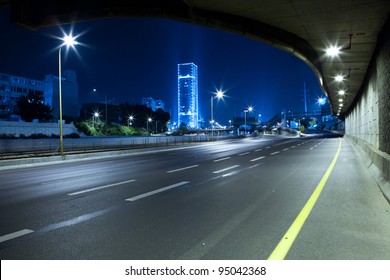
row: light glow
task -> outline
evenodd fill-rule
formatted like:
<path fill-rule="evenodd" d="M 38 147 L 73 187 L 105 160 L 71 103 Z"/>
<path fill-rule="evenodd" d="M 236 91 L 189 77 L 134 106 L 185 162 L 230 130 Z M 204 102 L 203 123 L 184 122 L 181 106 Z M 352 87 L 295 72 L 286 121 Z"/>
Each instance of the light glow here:
<path fill-rule="evenodd" d="M 74 37 L 70 34 L 71 35 L 66 35 L 61 39 L 63 40 L 65 45 L 68 46 L 73 46 L 79 44 L 77 43 L 79 42 L 75 41 L 75 37 Z"/>
<path fill-rule="evenodd" d="M 344 80 L 344 76 L 340 74 L 339 74 L 335 76 L 335 81 L 338 82 L 342 82 Z"/>
<path fill-rule="evenodd" d="M 338 94 L 339 93 L 341 95 L 345 95 L 346 92 L 343 90 L 339 90 Z"/>
<path fill-rule="evenodd" d="M 326 50 L 326 54 L 331 57 L 334 57 L 339 55 L 341 48 L 342 47 L 332 46 L 327 49 Z"/>
<path fill-rule="evenodd" d="M 326 99 L 322 97 L 321 96 L 318 100 L 318 102 L 320 105 L 324 105 L 326 101 Z"/>

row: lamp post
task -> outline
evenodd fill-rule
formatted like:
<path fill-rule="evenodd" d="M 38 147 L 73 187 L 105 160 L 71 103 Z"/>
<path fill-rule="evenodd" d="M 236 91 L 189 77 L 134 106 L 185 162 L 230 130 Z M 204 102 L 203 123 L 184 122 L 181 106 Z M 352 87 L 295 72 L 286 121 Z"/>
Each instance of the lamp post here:
<path fill-rule="evenodd" d="M 247 133 L 246 130 L 246 114 L 247 112 L 251 112 L 253 111 L 253 107 L 251 106 L 249 106 L 247 110 L 246 108 L 244 111 L 244 125 L 245 137 Z"/>
<path fill-rule="evenodd" d="M 67 48 L 72 47 L 77 44 L 77 40 L 76 42 L 75 39 L 72 35 L 66 35 L 61 39 L 64 43 L 60 45 L 58 51 L 58 56 L 59 70 L 58 68 L 59 74 L 59 108 L 60 128 L 60 149 L 61 155 L 63 158 L 64 154 L 63 131 L 62 108 L 62 90 L 61 65 L 61 51 L 63 46 L 66 44 Z"/>
<path fill-rule="evenodd" d="M 98 112 L 94 112 L 93 117 L 93 127 L 95 127 L 95 123 L 97 118 L 99 118 L 100 114 Z"/>
<path fill-rule="evenodd" d="M 134 118 L 131 114 L 128 119 L 128 126 L 132 125 L 132 123 L 134 119 Z"/>
<path fill-rule="evenodd" d="M 211 96 L 210 105 L 211 103 L 211 119 L 210 124 L 211 122 L 212 139 L 213 139 L 214 133 L 214 127 L 213 110 L 213 102 L 214 98 L 220 99 L 223 98 L 224 94 L 224 92 L 220 90 L 218 90 L 214 95 L 214 92 Z"/>
<path fill-rule="evenodd" d="M 152 118 L 148 117 L 147 122 L 147 132 L 149 132 L 148 127 L 149 122 L 153 121 L 152 120 Z"/>
<path fill-rule="evenodd" d="M 108 101 L 107 92 L 103 93 L 105 94 L 105 111 L 104 109 L 105 113 L 105 121 L 107 125 L 108 123 Z M 95 87 L 93 90 L 93 93 L 96 93 L 97 91 L 97 90 Z M 96 101 L 100 103 L 102 102 Z M 98 106 L 100 107 L 99 104 Z"/>

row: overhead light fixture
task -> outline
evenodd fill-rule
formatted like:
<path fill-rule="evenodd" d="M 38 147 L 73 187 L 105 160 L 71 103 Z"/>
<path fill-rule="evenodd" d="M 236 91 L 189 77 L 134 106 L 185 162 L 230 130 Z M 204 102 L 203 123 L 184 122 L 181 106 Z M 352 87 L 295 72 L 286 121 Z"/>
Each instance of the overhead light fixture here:
<path fill-rule="evenodd" d="M 342 82 L 344 80 L 344 76 L 340 74 L 339 74 L 337 75 L 336 75 L 334 79 L 335 79 L 336 82 Z"/>
<path fill-rule="evenodd" d="M 339 95 L 345 95 L 346 94 L 345 90 L 339 90 L 338 94 L 339 92 Z"/>
<path fill-rule="evenodd" d="M 349 45 L 346 47 L 340 47 L 336 45 L 331 46 L 326 49 L 326 55 L 332 57 L 338 56 L 341 51 L 347 50 L 351 49 L 352 38 L 353 34 L 348 34 L 349 38 Z"/>
<path fill-rule="evenodd" d="M 340 54 L 341 47 L 334 46 L 330 46 L 330 47 L 326 49 L 326 55 L 332 57 L 338 56 L 339 52 Z"/>
<path fill-rule="evenodd" d="M 348 69 L 349 73 L 348 71 L 348 75 L 338 74 L 334 77 L 335 81 L 339 83 L 344 81 L 346 79 L 350 78 L 351 70 L 352 69 Z"/>

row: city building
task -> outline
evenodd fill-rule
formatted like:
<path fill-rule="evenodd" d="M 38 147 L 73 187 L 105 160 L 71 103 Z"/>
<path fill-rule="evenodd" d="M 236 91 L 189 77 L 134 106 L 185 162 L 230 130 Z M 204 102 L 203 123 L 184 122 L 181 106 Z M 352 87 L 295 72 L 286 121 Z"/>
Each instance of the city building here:
<path fill-rule="evenodd" d="M 1 73 L 0 74 L 0 118 L 7 119 L 11 118 L 12 115 L 16 113 L 17 100 L 22 96 L 25 96 L 29 93 L 34 92 L 43 94 L 45 99 L 45 103 L 53 109 L 53 118 L 58 120 L 59 114 L 59 89 L 58 76 L 50 75 L 46 75 L 45 80 L 38 80 Z M 75 72 L 70 70 L 64 70 L 62 74 L 62 102 L 63 116 L 67 116 L 77 118 L 79 114 L 78 95 L 78 89 L 77 78 Z"/>
<path fill-rule="evenodd" d="M 198 128 L 198 67 L 193 63 L 185 63 L 181 64 L 178 64 L 178 122 L 180 126 L 182 123 L 188 127 L 194 128 Z"/>
<path fill-rule="evenodd" d="M 150 97 L 143 97 L 142 100 L 142 104 L 146 106 L 154 111 L 158 110 L 156 109 L 161 109 L 165 111 L 165 103 L 161 100 L 159 99 L 155 100 L 154 98 Z"/>
<path fill-rule="evenodd" d="M 64 70 L 61 75 L 62 83 L 61 81 L 62 91 L 62 114 L 65 120 L 67 116 L 77 118 L 79 114 L 78 94 L 78 90 L 77 77 L 74 71 L 70 70 Z M 53 108 L 53 118 L 58 119 L 59 117 L 59 81 L 58 76 L 50 75 L 46 75 L 44 82 L 45 86 L 44 97 L 45 95 L 45 102 Z"/>
<path fill-rule="evenodd" d="M 0 73 L 0 118 L 6 119 L 11 117 L 17 110 L 17 101 L 21 96 L 25 96 L 29 93 L 34 93 L 43 94 L 44 92 L 45 86 L 43 81 L 36 80 L 27 78 Z"/>

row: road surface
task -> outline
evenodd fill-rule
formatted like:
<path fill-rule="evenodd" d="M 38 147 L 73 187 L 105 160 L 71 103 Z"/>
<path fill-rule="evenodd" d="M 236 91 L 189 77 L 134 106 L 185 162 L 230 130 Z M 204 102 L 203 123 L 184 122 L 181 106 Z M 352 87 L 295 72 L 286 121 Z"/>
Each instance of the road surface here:
<path fill-rule="evenodd" d="M 322 191 L 311 209 L 302 211 L 309 215 L 297 232 L 290 247 L 282 245 L 286 250 L 285 259 L 390 259 L 390 207 L 365 167 L 359 154 L 347 140 L 334 137 L 314 137 L 288 138 L 266 136 L 259 138 L 201 144 L 155 153 L 13 169 L 0 171 L 0 259 L 9 259 L 268 259 L 281 240 L 290 238 L 285 236 L 315 190 L 322 186 Z M 323 183 L 327 171 L 329 176 Z"/>

